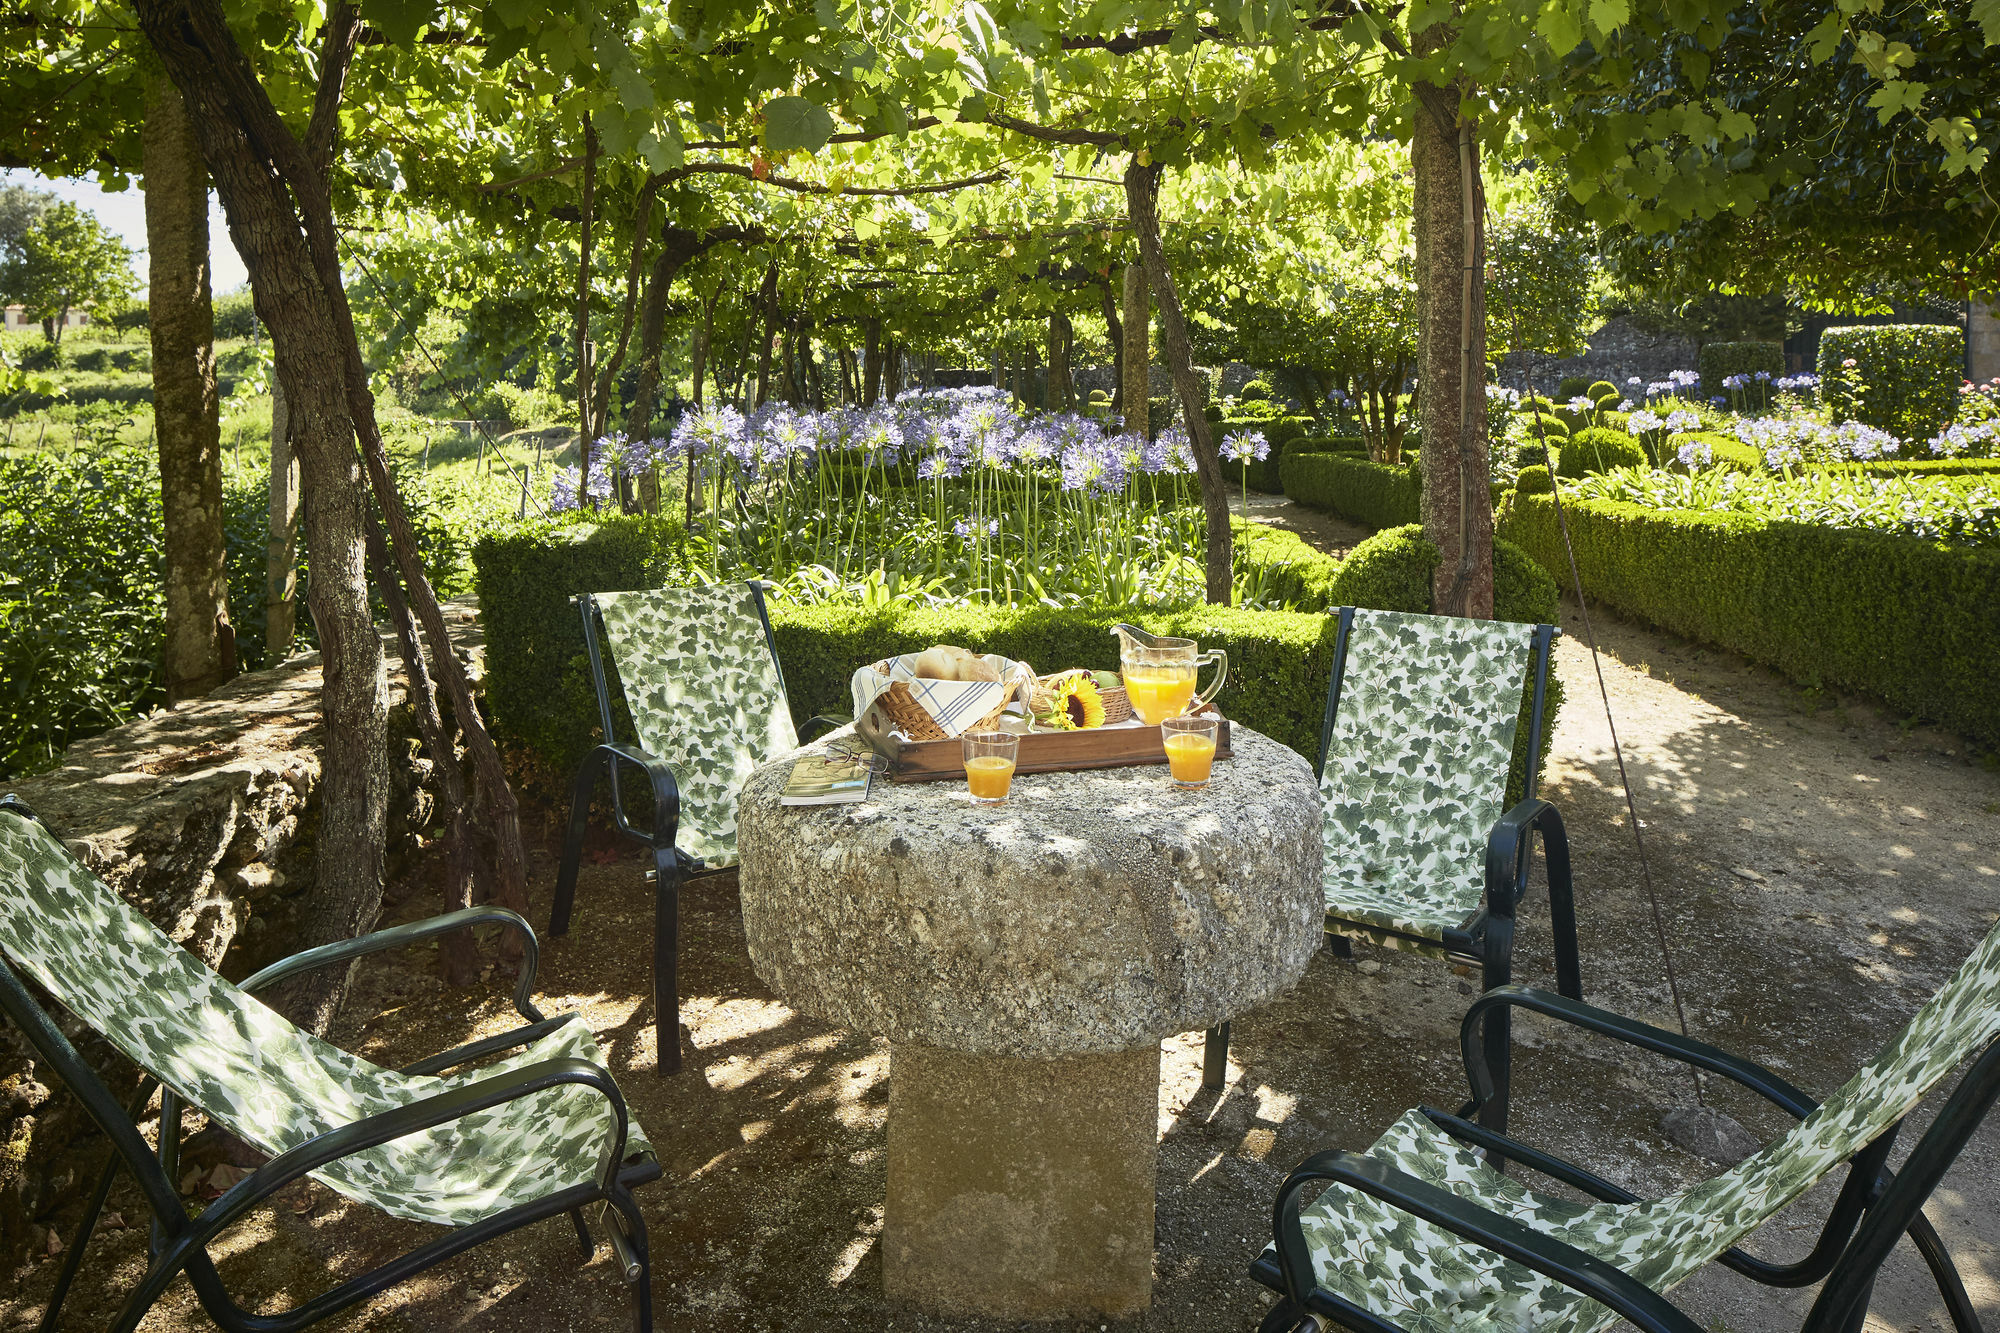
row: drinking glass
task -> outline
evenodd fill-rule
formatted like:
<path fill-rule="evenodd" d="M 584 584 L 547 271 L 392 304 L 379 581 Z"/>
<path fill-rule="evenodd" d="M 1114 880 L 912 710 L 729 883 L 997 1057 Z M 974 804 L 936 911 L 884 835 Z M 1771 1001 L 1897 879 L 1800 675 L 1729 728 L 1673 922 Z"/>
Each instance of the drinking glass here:
<path fill-rule="evenodd" d="M 1219 718 L 1213 714 L 1169 718 L 1161 724 L 1163 744 L 1174 784 L 1181 789 L 1198 789 L 1208 784 L 1218 742 Z"/>
<path fill-rule="evenodd" d="M 998 731 L 976 731 L 962 734 L 963 754 L 969 790 L 975 802 L 982 804 L 999 804 L 1007 796 L 1016 765 L 1019 735 Z"/>

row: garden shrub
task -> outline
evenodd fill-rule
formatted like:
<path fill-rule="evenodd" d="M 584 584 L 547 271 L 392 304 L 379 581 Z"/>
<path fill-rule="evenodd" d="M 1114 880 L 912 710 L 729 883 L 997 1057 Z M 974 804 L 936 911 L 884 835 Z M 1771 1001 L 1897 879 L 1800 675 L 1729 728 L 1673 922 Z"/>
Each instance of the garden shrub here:
<path fill-rule="evenodd" d="M 1567 403 L 1570 399 L 1581 396 L 1589 396 L 1586 392 L 1591 384 L 1587 376 L 1565 376 L 1560 379 L 1554 396 L 1556 403 Z"/>
<path fill-rule="evenodd" d="M 213 325 L 213 336 L 218 339 L 251 338 L 258 324 L 251 291 L 247 288 L 216 297 L 212 301 Z"/>
<path fill-rule="evenodd" d="M 1775 379 L 1786 373 L 1783 343 L 1769 341 L 1708 342 L 1702 346 L 1696 358 L 1703 398 L 1728 397 L 1731 392 L 1721 381 L 1738 374 L 1753 374 L 1762 370 Z"/>
<path fill-rule="evenodd" d="M 1952 459 L 1908 459 L 1880 460 L 1868 462 L 1828 464 L 1822 470 L 1832 473 L 1857 473 L 1880 477 L 1911 476 L 1961 477 L 2000 474 L 2000 458 L 1956 458 Z"/>
<path fill-rule="evenodd" d="M 1549 450 L 1546 445 L 1539 443 L 1528 443 L 1517 446 L 1515 452 L 1515 462 L 1517 467 L 1530 467 L 1539 466 L 1546 467 L 1549 461 Z"/>
<path fill-rule="evenodd" d="M 1646 453 L 1638 441 L 1623 432 L 1599 427 L 1589 427 L 1578 432 L 1559 449 L 1556 470 L 1557 475 L 1571 478 L 1628 466 L 1644 467 L 1649 463 Z"/>
<path fill-rule="evenodd" d="M 1520 425 L 1519 432 L 1523 439 L 1540 443 L 1543 437 L 1547 437 L 1548 442 L 1558 447 L 1566 441 L 1571 433 L 1568 423 L 1563 417 L 1546 413 L 1528 416 Z"/>
<path fill-rule="evenodd" d="M 658 587 L 665 525 L 657 518 L 612 515 L 594 523 L 539 519 L 485 535 L 473 548 L 475 584 L 488 651 L 484 693 L 498 731 L 550 767 L 547 773 L 530 775 L 554 781 L 557 791 L 596 742 L 597 713 L 585 656 L 581 615 L 570 599 L 580 593 Z"/>
<path fill-rule="evenodd" d="M 1679 450 L 1686 444 L 1706 445 L 1709 451 L 1709 461 L 1705 466 L 1734 471 L 1754 472 L 1764 469 L 1762 456 L 1757 449 L 1728 434 L 1710 431 L 1692 431 L 1669 435 L 1664 442 L 1664 458 L 1652 460 L 1659 466 L 1679 468 Z"/>
<path fill-rule="evenodd" d="M 1822 331 L 1817 363 L 1821 397 L 1837 419 L 1855 419 L 1888 431 L 1908 441 L 1926 441 L 1950 423 L 1956 411 L 1965 351 L 1964 330 L 1952 325 L 1884 325 L 1833 327 Z M 1843 363 L 1850 358 L 1857 364 L 1844 375 Z"/>
<path fill-rule="evenodd" d="M 1418 521 L 1421 473 L 1415 461 L 1401 466 L 1378 464 L 1363 458 L 1336 453 L 1288 453 L 1282 465 L 1285 493 L 1298 502 L 1335 513 L 1371 528 L 1388 528 Z"/>
<path fill-rule="evenodd" d="M 1550 493 L 1553 489 L 1553 481 L 1550 473 L 1546 466 L 1536 465 L 1523 466 L 1516 478 L 1516 492 L 1521 495 Z"/>
<path fill-rule="evenodd" d="M 1899 710 L 1934 720 L 1989 745 L 2000 745 L 2000 692 L 1992 687 L 1992 664 L 2000 659 L 2000 551 L 1945 546 L 1906 536 L 1763 519 L 1745 513 L 1659 510 L 1620 500 L 1565 501 L 1564 511 L 1586 593 L 1669 632 L 1729 649 L 1776 668 L 1801 684 L 1855 690 L 1880 697 Z M 1503 534 L 1567 580 L 1567 558 L 1550 499 L 1520 494 L 1501 524 Z"/>
<path fill-rule="evenodd" d="M 1237 564 L 1251 567 L 1251 582 L 1267 603 L 1276 603 L 1289 610 L 1324 611 L 1331 603 L 1329 589 L 1340 567 L 1340 560 L 1317 550 L 1293 532 L 1243 520 L 1232 519 Z"/>
<path fill-rule="evenodd" d="M 1590 384 L 1585 392 L 1585 396 L 1589 397 L 1601 407 L 1612 406 L 1623 400 L 1623 396 L 1618 388 L 1609 381 L 1599 380 Z"/>
<path fill-rule="evenodd" d="M 1318 426 L 1311 416 L 1280 416 L 1269 418 L 1234 416 L 1217 422 L 1216 442 L 1219 447 L 1224 437 L 1242 431 L 1257 431 L 1263 434 L 1269 446 L 1269 452 L 1265 460 L 1252 462 L 1249 467 L 1248 484 L 1252 489 L 1273 494 L 1282 492 L 1282 456 Z M 1233 485 L 1241 485 L 1243 478 L 1242 465 L 1225 459 L 1222 464 L 1224 476 Z"/>
<path fill-rule="evenodd" d="M 71 743 L 122 723 L 165 700 L 160 663 L 165 610 L 160 552 L 162 535 L 157 458 L 144 447 L 118 447 L 93 456 L 28 454 L 0 460 L 0 696 L 0 779 L 40 768 Z M 250 468 L 225 472 L 224 532 L 231 618 L 244 670 L 263 664 L 268 494 L 263 476 Z M 300 614 L 300 635 L 310 640 L 311 618 Z"/>
<path fill-rule="evenodd" d="M 1289 446 L 1292 451 L 1302 453 L 1339 453 L 1366 456 L 1367 448 L 1365 441 L 1359 436 L 1306 435 L 1296 440 Z M 1409 436 L 1405 435 L 1405 451 L 1409 452 Z"/>
<path fill-rule="evenodd" d="M 1245 384 L 1237 397 L 1245 402 L 1267 400 L 1272 397 L 1272 387 L 1269 382 L 1261 378 L 1254 378 Z"/>
<path fill-rule="evenodd" d="M 1531 416 L 1539 412 L 1544 414 L 1552 412 L 1556 405 L 1555 401 L 1547 397 L 1536 395 L 1525 395 L 1517 402 L 1514 410 L 1521 415 Z"/>

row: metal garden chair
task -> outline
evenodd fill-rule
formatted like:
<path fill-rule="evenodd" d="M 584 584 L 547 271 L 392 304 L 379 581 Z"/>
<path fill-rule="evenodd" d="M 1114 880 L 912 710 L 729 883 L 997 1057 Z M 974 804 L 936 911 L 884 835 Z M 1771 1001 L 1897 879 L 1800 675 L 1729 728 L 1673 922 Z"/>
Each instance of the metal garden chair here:
<path fill-rule="evenodd" d="M 609 779 L 616 828 L 652 851 L 655 898 L 654 976 L 656 1040 L 660 1073 L 673 1074 L 681 1068 L 678 989 L 678 889 L 684 875 L 736 864 L 736 796 L 755 767 L 799 745 L 760 585 L 739 583 L 712 587 L 584 594 L 576 598 L 583 617 L 586 648 L 605 738 L 584 761 L 575 779 L 571 815 L 556 886 L 550 933 L 564 935 L 569 927 L 589 810 L 600 775 Z M 619 769 L 629 764 L 647 776 L 653 800 L 649 825 L 633 825 L 620 798 Z M 636 735 L 636 745 L 620 743 L 599 635 L 609 644 Z"/>
<path fill-rule="evenodd" d="M 1534 835 L 1541 834 L 1549 879 L 1558 990 L 1582 998 L 1568 843 L 1557 808 L 1536 796 L 1548 671 L 1556 627 L 1346 608 L 1339 609 L 1333 663 L 1322 732 L 1323 866 L 1328 943 L 1344 956 L 1352 939 L 1478 965 L 1484 990 L 1510 982 L 1517 909 L 1526 892 Z M 1524 798 L 1509 810 L 1505 801 L 1523 701 L 1529 712 Z M 1492 1014 L 1490 1039 L 1501 1086 L 1488 1113 L 1504 1128 L 1506 1014 Z M 1226 1023 L 1208 1033 L 1204 1082 L 1213 1088 L 1223 1081 L 1229 1030 Z"/>
<path fill-rule="evenodd" d="M 639 1333 L 651 1330 L 649 1261 L 645 1225 L 630 1190 L 662 1174 L 652 1150 L 628 1112 L 590 1031 L 567 1015 L 547 1020 L 530 1002 L 538 953 L 527 922 L 502 909 L 471 909 L 306 951 L 234 985 L 177 946 L 63 847 L 16 798 L 0 804 L 0 1005 L 112 1142 L 113 1150 L 60 1271 L 41 1328 L 52 1331 L 120 1164 L 134 1173 L 153 1216 L 149 1266 L 111 1328 L 128 1333 L 183 1271 L 209 1315 L 228 1331 L 287 1333 L 327 1317 L 468 1248 L 543 1218 L 570 1212 L 587 1257 L 593 1248 L 581 1209 L 597 1201 L 623 1274 L 634 1285 Z M 514 1000 L 525 1024 L 398 1070 L 385 1070 L 304 1032 L 253 997 L 257 991 L 295 975 L 482 923 L 502 924 L 522 934 L 526 959 Z M 275 1316 L 246 1311 L 228 1295 L 208 1251 L 246 1212 L 305 1175 L 392 1216 L 454 1228 L 395 1259 Z M 195 1107 L 270 1159 L 192 1218 L 176 1190 L 182 1104 Z M 31 982 L 139 1066 L 145 1077 L 133 1104 L 122 1109 L 29 987 Z M 157 1083 L 161 1094 L 158 1147 L 148 1147 L 136 1124 Z M 462 1067 L 504 1051 L 514 1054 L 481 1070 Z"/>
<path fill-rule="evenodd" d="M 1533 1329 L 1556 1333 L 1594 1333 L 1622 1317 L 1648 1333 L 1698 1333 L 1700 1327 L 1662 1295 L 1714 1259 L 1768 1286 L 1801 1287 L 1825 1281 L 1804 1324 L 1805 1333 L 1859 1333 L 1877 1271 L 1902 1234 L 1908 1234 L 1930 1268 L 1958 1333 L 1978 1333 L 1980 1323 L 1948 1254 L 1921 1209 L 2000 1095 L 2000 927 L 1995 928 L 1949 981 L 1871 1063 L 1821 1104 L 1762 1067 L 1686 1037 L 1543 992 L 1511 986 L 1481 996 L 1464 1019 L 1462 1047 L 1475 1105 L 1493 1095 L 1493 1073 L 1478 1029 L 1485 1013 L 1523 1007 L 1738 1082 L 1799 1119 L 1794 1129 L 1728 1171 L 1660 1199 L 1643 1200 L 1590 1172 L 1462 1118 L 1425 1108 L 1405 1114 L 1365 1155 L 1330 1151 L 1305 1160 L 1287 1179 L 1274 1206 L 1274 1244 L 1252 1265 L 1252 1276 L 1286 1295 L 1262 1326 L 1267 1333 L 1338 1326 L 1375 1333 L 1387 1330 Z M 1843 1163 L 1850 1169 L 1812 1251 L 1789 1265 L 1760 1260 L 1733 1247 Z M 1900 1170 L 1884 1167 L 1902 1119 L 1969 1057 L 1976 1057 Z M 1481 1152 L 1518 1163 L 1599 1201 L 1587 1204 L 1531 1190 L 1482 1160 Z M 1333 1185 L 1303 1209 L 1304 1191 L 1320 1181 Z"/>

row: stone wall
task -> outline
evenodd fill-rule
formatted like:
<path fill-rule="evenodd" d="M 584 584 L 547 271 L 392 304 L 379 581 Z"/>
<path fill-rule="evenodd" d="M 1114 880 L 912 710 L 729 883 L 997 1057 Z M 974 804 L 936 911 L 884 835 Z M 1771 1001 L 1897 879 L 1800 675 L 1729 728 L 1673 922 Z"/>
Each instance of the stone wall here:
<path fill-rule="evenodd" d="M 320 661 L 315 653 L 242 677 L 203 698 L 167 708 L 69 747 L 55 770 L 0 785 L 24 799 L 67 846 L 173 939 L 230 976 L 241 976 L 287 949 L 291 919 L 311 881 L 311 848 L 320 788 Z M 42 1085 L 25 1042 L 10 1024 L 0 1027 L 0 1258 L 17 1259 L 26 1244 L 46 1245 L 46 1235 L 33 1225 L 77 1184 L 61 1150 L 85 1127 L 75 1101 Z M 413 716 L 406 702 L 399 651 L 385 635 L 390 670 L 391 866 L 411 850 L 433 807 Z M 445 607 L 456 650 L 476 683 L 483 672 L 483 650 L 475 606 L 463 602 Z M 92 1058 L 107 1058 L 101 1043 L 82 1047 Z"/>
<path fill-rule="evenodd" d="M 1974 299 L 1969 305 L 1967 323 L 1967 377 L 1976 383 L 1987 383 L 2000 377 L 2000 295 Z"/>
<path fill-rule="evenodd" d="M 1552 396 L 1560 380 L 1571 375 L 1609 381 L 1623 389 L 1632 375 L 1648 382 L 1663 379 L 1671 369 L 1696 369 L 1696 346 L 1688 339 L 1647 334 L 1623 316 L 1608 321 L 1590 336 L 1588 351 L 1578 357 L 1560 358 L 1533 353 L 1508 355 L 1502 363 L 1499 380 L 1510 388 L 1525 391 L 1531 386 L 1539 394 Z"/>

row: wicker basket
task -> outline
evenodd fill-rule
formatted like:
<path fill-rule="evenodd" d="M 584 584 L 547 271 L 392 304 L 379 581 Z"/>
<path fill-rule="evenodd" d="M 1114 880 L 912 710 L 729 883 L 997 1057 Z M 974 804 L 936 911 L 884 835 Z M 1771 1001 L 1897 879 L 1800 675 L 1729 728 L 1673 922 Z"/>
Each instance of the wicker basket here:
<path fill-rule="evenodd" d="M 1109 688 L 1099 687 L 1099 694 L 1105 710 L 1105 726 L 1126 721 L 1134 715 L 1126 689 L 1121 685 Z M 1054 673 L 1036 678 L 1033 694 L 1035 707 L 1030 712 L 1039 712 L 1042 701 L 1052 694 L 1057 686 L 1081 676 L 1095 676 L 1090 670 L 1079 668 Z"/>
<path fill-rule="evenodd" d="M 876 699 L 874 706 L 881 710 L 893 729 L 917 741 L 934 741 L 948 739 L 946 733 L 916 699 L 905 682 L 897 681 Z M 965 730 L 971 731 L 990 729 L 999 720 L 1012 696 L 1007 694 L 993 710 Z M 884 661 L 874 665 L 884 675 L 890 671 L 890 662 Z"/>

